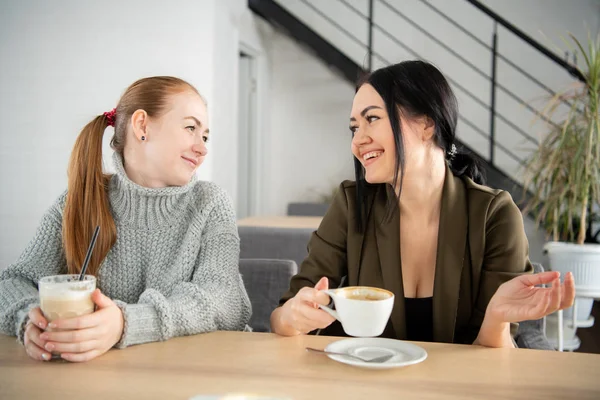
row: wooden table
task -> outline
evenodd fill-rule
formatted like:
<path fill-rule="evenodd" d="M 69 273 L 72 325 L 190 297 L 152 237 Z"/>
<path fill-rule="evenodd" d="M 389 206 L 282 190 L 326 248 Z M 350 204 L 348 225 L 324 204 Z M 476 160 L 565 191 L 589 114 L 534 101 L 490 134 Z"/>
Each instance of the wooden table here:
<path fill-rule="evenodd" d="M 201 394 L 248 393 L 295 399 L 518 399 L 600 399 L 600 355 L 580 353 L 565 353 L 519 349 L 491 349 L 475 346 L 420 343 L 428 352 L 428 358 L 420 364 L 392 370 L 365 370 L 338 363 L 324 356 L 305 352 L 305 346 L 322 347 L 338 338 L 315 336 L 286 338 L 264 333 L 217 332 L 111 351 L 97 359 L 85 364 L 72 364 L 64 362 L 38 362 L 30 359 L 12 337 L 0 336 L 0 399 L 110 399 L 185 399 Z"/>
<path fill-rule="evenodd" d="M 318 228 L 323 218 L 321 217 L 284 216 L 253 216 L 238 220 L 238 226 L 252 226 L 263 227 L 286 228 L 309 228 L 315 230 Z"/>

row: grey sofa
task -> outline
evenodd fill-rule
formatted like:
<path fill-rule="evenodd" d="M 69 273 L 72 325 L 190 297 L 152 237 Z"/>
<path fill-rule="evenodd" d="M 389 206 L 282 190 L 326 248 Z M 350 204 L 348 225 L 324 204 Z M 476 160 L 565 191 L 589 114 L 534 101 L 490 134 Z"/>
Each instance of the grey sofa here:
<path fill-rule="evenodd" d="M 277 228 L 269 227 L 239 226 L 238 230 L 240 238 L 240 258 L 247 259 L 271 259 L 292 260 L 299 266 L 308 255 L 307 246 L 311 235 L 314 230 L 309 228 Z"/>
<path fill-rule="evenodd" d="M 330 205 L 326 203 L 310 203 L 307 202 L 303 203 L 288 203 L 287 214 L 289 216 L 311 216 L 320 217 L 324 216 L 328 209 Z"/>
<path fill-rule="evenodd" d="M 295 262 L 290 260 L 254 259 L 240 259 L 240 269 L 246 289 L 252 305 L 252 316 L 249 324 L 255 332 L 270 332 L 270 314 L 278 305 L 280 298 L 288 289 L 290 280 L 297 272 L 298 268 Z"/>

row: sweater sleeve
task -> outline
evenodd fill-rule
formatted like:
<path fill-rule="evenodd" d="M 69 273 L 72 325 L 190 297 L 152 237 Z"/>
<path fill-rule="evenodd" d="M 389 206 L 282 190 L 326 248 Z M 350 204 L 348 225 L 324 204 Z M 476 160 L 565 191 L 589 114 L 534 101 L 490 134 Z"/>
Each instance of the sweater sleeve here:
<path fill-rule="evenodd" d="M 62 214 L 66 193 L 64 193 L 50 208 L 43 216 L 35 235 L 17 261 L 0 273 L 0 333 L 16 336 L 22 344 L 25 326 L 28 320 L 28 314 L 31 309 L 39 306 L 39 298 L 37 286 L 39 279 L 45 276 L 54 275 L 64 272 L 66 265 L 62 243 Z"/>
<path fill-rule="evenodd" d="M 153 288 L 146 289 L 141 295 L 137 304 L 127 304 L 120 301 L 116 301 L 123 312 L 125 324 L 121 341 L 115 346 L 121 348 L 142 343 L 165 340 L 173 337 L 196 334 L 219 330 L 244 330 L 251 315 L 251 306 L 239 270 L 239 240 L 234 211 L 230 200 L 222 191 L 207 217 L 207 221 L 202 230 L 200 251 L 197 256 L 196 265 L 191 281 L 178 283 L 168 296 Z"/>

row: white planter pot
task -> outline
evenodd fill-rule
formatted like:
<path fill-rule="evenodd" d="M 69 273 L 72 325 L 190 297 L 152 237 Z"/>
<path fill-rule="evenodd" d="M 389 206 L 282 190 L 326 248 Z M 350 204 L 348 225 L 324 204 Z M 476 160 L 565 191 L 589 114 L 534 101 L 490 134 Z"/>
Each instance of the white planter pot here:
<path fill-rule="evenodd" d="M 558 242 L 548 242 L 544 248 L 548 255 L 550 266 L 550 270 L 561 272 L 561 277 L 564 277 L 567 272 L 572 272 L 574 277 L 576 289 L 576 294 L 592 293 L 593 297 L 600 298 L 600 245 L 592 244 L 577 245 L 577 244 Z M 593 298 L 589 297 L 582 298 L 578 296 L 577 303 L 577 321 L 584 321 L 589 318 L 593 304 Z M 565 321 L 572 319 L 572 309 L 565 310 Z"/>

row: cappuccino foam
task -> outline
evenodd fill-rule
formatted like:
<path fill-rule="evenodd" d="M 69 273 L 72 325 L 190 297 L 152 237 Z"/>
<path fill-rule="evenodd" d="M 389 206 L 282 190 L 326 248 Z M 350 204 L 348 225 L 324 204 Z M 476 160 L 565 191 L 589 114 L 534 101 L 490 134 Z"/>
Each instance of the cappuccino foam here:
<path fill-rule="evenodd" d="M 88 314 L 94 313 L 94 304 L 91 298 L 92 291 L 87 288 L 67 287 L 61 287 L 54 290 L 50 289 L 46 293 L 40 294 L 40 303 L 41 309 L 46 319 L 51 322 L 57 319 L 63 319 L 76 317 Z"/>

